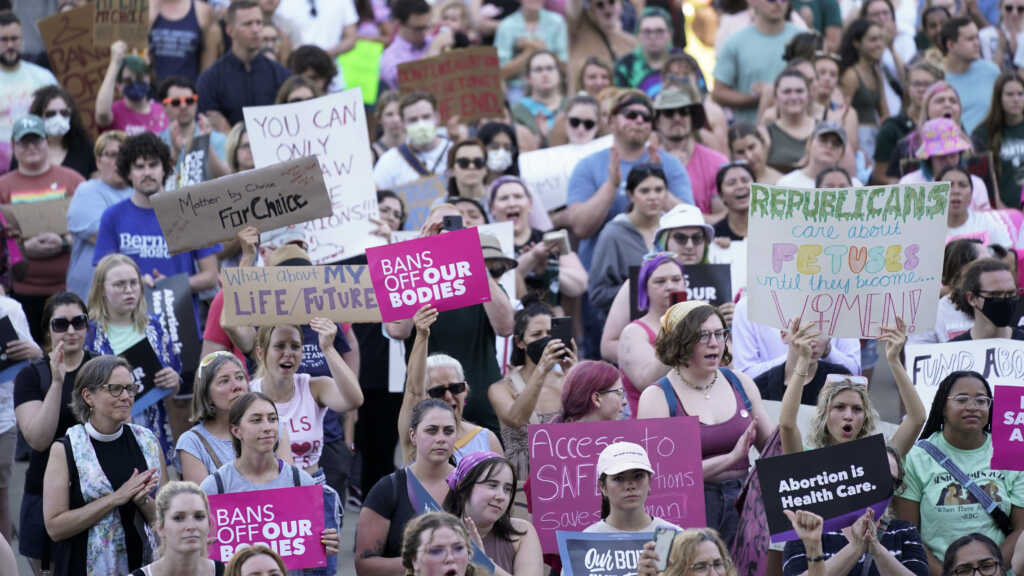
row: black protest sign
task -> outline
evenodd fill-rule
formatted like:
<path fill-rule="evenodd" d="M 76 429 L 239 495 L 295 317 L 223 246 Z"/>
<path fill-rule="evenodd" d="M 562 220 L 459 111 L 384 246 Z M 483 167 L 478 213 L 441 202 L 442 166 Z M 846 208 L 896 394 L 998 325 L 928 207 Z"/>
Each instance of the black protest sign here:
<path fill-rule="evenodd" d="M 15 330 L 9 316 L 5 316 L 0 319 L 0 369 L 6 368 L 16 361 L 9 359 L 8 347 L 11 342 L 19 340 L 19 336 Z"/>
<path fill-rule="evenodd" d="M 686 290 L 688 300 L 706 301 L 714 306 L 718 306 L 732 301 L 731 273 L 729 264 L 698 264 L 684 266 L 684 276 L 686 280 Z"/>
<path fill-rule="evenodd" d="M 637 572 L 637 566 L 644 545 L 653 539 L 653 534 L 648 532 L 632 533 L 582 533 L 563 531 L 557 531 L 557 537 L 559 554 L 562 565 L 562 576 L 589 576 L 597 573 L 603 576 L 634 576 Z"/>
<path fill-rule="evenodd" d="M 148 310 L 159 318 L 164 331 L 170 339 L 174 351 L 181 359 L 183 383 L 178 395 L 190 395 L 193 381 L 192 377 L 199 362 L 201 350 L 201 342 L 194 309 L 192 291 L 186 273 L 163 278 L 156 282 L 154 288 L 145 290 Z"/>
<path fill-rule="evenodd" d="M 171 389 L 155 389 L 155 376 L 163 367 L 159 359 L 147 338 L 143 338 L 120 354 L 132 367 L 132 375 L 134 383 L 142 385 L 142 391 L 136 395 L 136 400 L 132 409 L 133 417 L 143 412 L 147 408 L 170 393 Z"/>
<path fill-rule="evenodd" d="M 892 482 L 887 453 L 882 434 L 824 448 L 759 460 L 757 468 L 772 542 L 783 542 L 797 538 L 783 510 L 806 510 L 824 517 L 824 531 L 834 531 L 852 525 L 867 508 L 874 508 L 876 517 L 881 517 L 893 492 Z"/>

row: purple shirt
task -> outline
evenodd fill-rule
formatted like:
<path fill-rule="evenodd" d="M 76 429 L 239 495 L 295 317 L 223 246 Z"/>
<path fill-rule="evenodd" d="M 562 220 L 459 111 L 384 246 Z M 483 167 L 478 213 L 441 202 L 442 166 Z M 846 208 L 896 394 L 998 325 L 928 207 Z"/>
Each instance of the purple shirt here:
<path fill-rule="evenodd" d="M 399 64 L 420 59 L 426 57 L 430 44 L 429 37 L 422 47 L 417 48 L 397 34 L 393 41 L 382 53 L 380 63 L 380 80 L 391 89 L 397 89 L 397 68 Z"/>

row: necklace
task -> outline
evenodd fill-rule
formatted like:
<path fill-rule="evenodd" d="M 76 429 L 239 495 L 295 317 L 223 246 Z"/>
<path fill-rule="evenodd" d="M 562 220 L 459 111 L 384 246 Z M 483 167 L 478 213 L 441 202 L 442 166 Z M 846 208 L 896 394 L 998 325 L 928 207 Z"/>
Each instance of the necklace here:
<path fill-rule="evenodd" d="M 685 379 L 677 366 L 675 371 L 680 380 L 688 387 L 703 393 L 705 399 L 710 399 L 710 391 L 717 382 L 718 376 L 718 370 L 715 370 L 714 375 L 710 382 L 702 388 L 692 384 Z"/>

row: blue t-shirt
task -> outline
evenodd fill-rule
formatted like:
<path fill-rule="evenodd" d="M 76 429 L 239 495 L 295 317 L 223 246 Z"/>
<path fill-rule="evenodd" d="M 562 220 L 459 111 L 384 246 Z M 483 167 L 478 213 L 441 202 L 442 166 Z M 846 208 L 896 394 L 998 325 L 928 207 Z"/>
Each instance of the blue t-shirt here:
<path fill-rule="evenodd" d="M 131 196 L 133 190 L 129 187 L 114 189 L 98 178 L 83 183 L 77 188 L 68 208 L 67 217 L 68 230 L 73 240 L 70 263 L 66 277 L 67 290 L 88 301 L 94 269 L 93 262 L 94 244 L 88 241 L 91 236 L 98 233 L 102 215 L 105 209 Z"/>
<path fill-rule="evenodd" d="M 569 179 L 567 204 L 581 203 L 592 197 L 607 179 L 610 156 L 610 148 L 594 153 L 580 160 L 576 165 Z M 684 166 L 670 153 L 661 148 L 660 155 L 670 193 L 683 203 L 694 204 L 690 179 Z M 650 162 L 649 152 L 645 149 L 642 156 L 634 161 L 620 161 L 620 186 L 612 205 L 603 223 L 606 223 L 619 214 L 625 212 L 629 202 L 625 192 L 625 185 L 630 171 L 634 165 Z M 592 237 L 581 239 L 578 254 L 585 268 L 590 269 L 593 252 L 600 229 Z"/>
<path fill-rule="evenodd" d="M 947 72 L 945 77 L 947 82 L 953 86 L 961 100 L 962 110 L 962 122 L 967 134 L 971 134 L 987 115 L 990 107 L 992 90 L 996 79 L 1000 73 L 1000 69 L 993 62 L 983 59 L 979 59 L 972 62 L 967 72 L 963 74 L 952 74 Z"/>

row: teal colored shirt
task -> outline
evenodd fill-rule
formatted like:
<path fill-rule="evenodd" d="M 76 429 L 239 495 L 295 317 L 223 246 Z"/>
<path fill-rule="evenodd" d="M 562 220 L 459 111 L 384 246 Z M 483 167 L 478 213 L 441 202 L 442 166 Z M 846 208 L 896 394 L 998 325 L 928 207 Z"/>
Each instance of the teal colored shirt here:
<path fill-rule="evenodd" d="M 954 87 L 961 101 L 962 109 L 962 122 L 967 134 L 971 134 L 981 123 L 988 113 L 991 102 L 991 96 L 995 81 L 1000 73 L 999 67 L 990 61 L 983 59 L 979 59 L 972 62 L 967 72 L 963 74 L 952 74 L 947 72 L 945 76 L 946 81 Z"/>
<path fill-rule="evenodd" d="M 502 19 L 497 28 L 494 42 L 499 58 L 500 64 L 504 66 L 518 55 L 518 51 L 515 46 L 518 39 L 522 37 L 534 37 L 543 40 L 546 48 L 555 54 L 559 61 L 568 62 L 568 36 L 566 23 L 562 16 L 554 12 L 541 9 L 534 33 L 529 32 L 521 10 L 517 11 Z M 523 75 L 507 80 L 507 93 L 513 102 L 521 97 L 525 81 Z"/>
<path fill-rule="evenodd" d="M 137 330 L 134 325 L 120 326 L 108 324 L 106 332 L 109 341 L 114 354 L 118 355 L 126 350 L 144 338 L 145 334 Z"/>
<path fill-rule="evenodd" d="M 713 74 L 715 79 L 744 94 L 751 94 L 753 85 L 758 82 L 766 84 L 773 83 L 777 75 L 784 69 L 786 64 L 782 57 L 787 43 L 800 32 L 795 26 L 787 22 L 782 32 L 776 35 L 763 35 L 753 24 L 734 34 L 725 41 L 717 58 Z M 735 110 L 735 120 L 756 124 L 757 106 Z"/>

